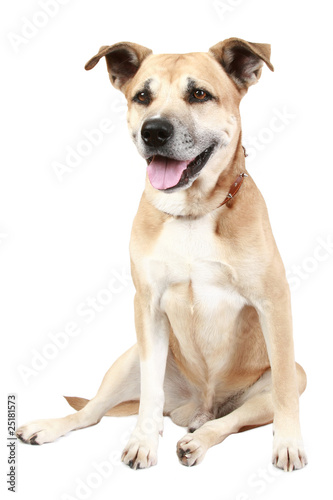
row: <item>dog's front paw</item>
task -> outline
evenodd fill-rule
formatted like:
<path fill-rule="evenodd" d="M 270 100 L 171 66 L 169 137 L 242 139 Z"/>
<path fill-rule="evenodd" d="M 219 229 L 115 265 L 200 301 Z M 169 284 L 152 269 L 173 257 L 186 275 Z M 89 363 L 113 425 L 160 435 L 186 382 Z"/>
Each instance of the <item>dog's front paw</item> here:
<path fill-rule="evenodd" d="M 303 443 L 301 438 L 285 438 L 275 433 L 273 448 L 272 462 L 276 467 L 284 470 L 285 471 L 291 471 L 300 469 L 304 467 L 308 462 Z"/>
<path fill-rule="evenodd" d="M 148 468 L 157 464 L 157 458 L 158 438 L 146 437 L 141 437 L 139 438 L 133 434 L 129 440 L 124 450 L 121 458 L 124 463 L 133 469 L 141 469 Z"/>
<path fill-rule="evenodd" d="M 205 456 L 206 452 L 208 448 L 204 440 L 200 436 L 200 429 L 192 433 L 186 434 L 183 438 L 178 441 L 177 446 L 177 453 L 180 463 L 188 467 L 196 465 L 202 462 Z"/>
<path fill-rule="evenodd" d="M 51 419 L 39 420 L 33 421 L 17 429 L 16 435 L 19 439 L 25 443 L 35 445 L 40 445 L 46 443 L 52 442 L 67 432 L 66 426 L 64 424 L 64 419 L 58 418 L 60 419 Z"/>

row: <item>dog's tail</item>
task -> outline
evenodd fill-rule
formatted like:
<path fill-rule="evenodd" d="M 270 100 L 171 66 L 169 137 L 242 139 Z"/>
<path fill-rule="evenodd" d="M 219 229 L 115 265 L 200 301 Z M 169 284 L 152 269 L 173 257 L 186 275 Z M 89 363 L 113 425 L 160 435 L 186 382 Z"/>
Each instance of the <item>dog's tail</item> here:
<path fill-rule="evenodd" d="M 131 401 L 126 401 L 119 404 L 109 410 L 105 414 L 105 416 L 115 416 L 119 417 L 124 416 L 134 415 L 138 414 L 139 406 L 139 401 L 135 400 L 129 400 Z M 74 397 L 70 397 L 64 396 L 67 401 L 71 407 L 78 411 L 85 407 L 89 400 L 84 398 Z"/>

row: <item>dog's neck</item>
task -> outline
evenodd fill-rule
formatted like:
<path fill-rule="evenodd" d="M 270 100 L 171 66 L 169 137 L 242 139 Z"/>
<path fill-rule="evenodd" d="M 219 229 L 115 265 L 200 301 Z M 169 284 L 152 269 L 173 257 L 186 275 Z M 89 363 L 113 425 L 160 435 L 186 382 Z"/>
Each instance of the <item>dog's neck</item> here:
<path fill-rule="evenodd" d="M 240 174 L 246 172 L 245 165 L 245 152 L 241 142 L 241 132 L 238 137 L 226 148 L 217 153 L 210 167 L 211 169 L 209 176 L 199 176 L 190 188 L 172 193 L 166 193 L 158 191 L 151 186 L 148 177 L 146 179 L 145 196 L 148 201 L 159 210 L 169 215 L 177 217 L 199 218 L 213 211 L 226 209 L 232 207 L 237 200 L 237 196 L 229 202 L 221 206 L 229 192 L 230 188 Z"/>

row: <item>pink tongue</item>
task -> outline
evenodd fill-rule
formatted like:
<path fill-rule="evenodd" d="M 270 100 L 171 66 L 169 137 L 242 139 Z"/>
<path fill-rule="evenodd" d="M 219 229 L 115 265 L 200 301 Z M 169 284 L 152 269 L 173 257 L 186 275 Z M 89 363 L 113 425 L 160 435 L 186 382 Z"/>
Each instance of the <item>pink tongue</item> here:
<path fill-rule="evenodd" d="M 149 165 L 147 170 L 149 179 L 153 187 L 161 190 L 170 188 L 175 186 L 179 181 L 183 172 L 187 167 L 191 160 L 185 161 L 174 160 L 160 156 L 154 156 L 153 159 Z"/>

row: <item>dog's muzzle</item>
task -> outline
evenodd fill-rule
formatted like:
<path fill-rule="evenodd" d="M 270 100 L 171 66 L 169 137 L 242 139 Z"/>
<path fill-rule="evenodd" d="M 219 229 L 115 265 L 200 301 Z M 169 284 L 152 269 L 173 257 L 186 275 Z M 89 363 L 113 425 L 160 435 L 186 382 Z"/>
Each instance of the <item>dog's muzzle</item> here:
<path fill-rule="evenodd" d="M 147 159 L 148 165 L 148 175 L 151 185 L 156 189 L 170 192 L 175 189 L 188 187 L 198 175 L 207 162 L 213 151 L 215 143 L 206 148 L 198 155 L 193 158 L 185 160 L 168 156 L 173 149 L 173 141 L 175 133 L 174 125 L 168 120 L 164 118 L 153 118 L 145 121 L 142 126 L 141 131 L 141 137 L 145 147 L 153 154 Z M 162 151 L 166 152 L 165 156 Z"/>

